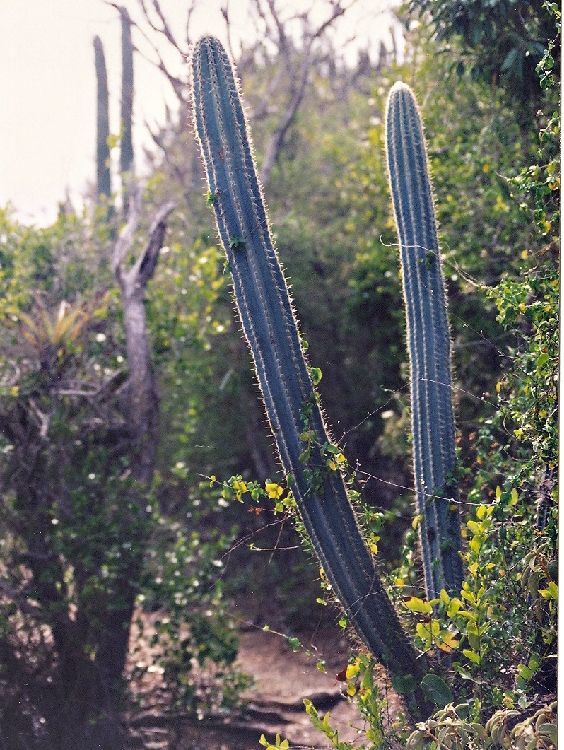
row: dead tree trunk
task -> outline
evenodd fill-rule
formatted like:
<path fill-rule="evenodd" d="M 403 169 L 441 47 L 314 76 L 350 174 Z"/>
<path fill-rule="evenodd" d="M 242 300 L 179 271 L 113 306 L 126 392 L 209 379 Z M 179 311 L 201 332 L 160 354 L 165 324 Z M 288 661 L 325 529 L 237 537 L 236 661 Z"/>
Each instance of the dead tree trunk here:
<path fill-rule="evenodd" d="M 130 205 L 128 222 L 115 245 L 113 260 L 113 269 L 120 288 L 123 307 L 129 373 L 127 389 L 127 419 L 133 445 L 131 471 L 135 479 L 146 488 L 152 480 L 158 435 L 159 402 L 153 369 L 144 303 L 147 285 L 153 275 L 157 265 L 166 230 L 167 220 L 174 207 L 174 203 L 168 203 L 158 211 L 149 231 L 149 237 L 145 248 L 131 268 L 125 269 L 126 257 L 131 249 L 139 218 L 139 195 L 135 195 Z"/>
<path fill-rule="evenodd" d="M 140 197 L 138 193 L 132 195 L 129 207 L 129 218 L 115 245 L 113 256 L 113 269 L 121 291 L 126 339 L 129 374 L 126 391 L 125 415 L 130 439 L 130 468 L 134 483 L 131 495 L 122 499 L 134 508 L 141 507 L 152 481 L 159 436 L 159 402 L 152 360 L 144 303 L 147 285 L 156 268 L 166 229 L 167 219 L 174 207 L 170 202 L 159 210 L 151 226 L 145 248 L 132 267 L 126 268 L 125 261 L 132 247 L 139 219 Z M 143 559 L 145 539 L 136 533 L 135 520 L 132 516 L 132 537 L 130 541 L 136 550 L 127 576 L 116 582 L 115 604 L 107 618 L 105 630 L 96 658 L 96 666 L 99 671 L 103 688 L 117 697 L 127 656 L 130 627 Z"/>

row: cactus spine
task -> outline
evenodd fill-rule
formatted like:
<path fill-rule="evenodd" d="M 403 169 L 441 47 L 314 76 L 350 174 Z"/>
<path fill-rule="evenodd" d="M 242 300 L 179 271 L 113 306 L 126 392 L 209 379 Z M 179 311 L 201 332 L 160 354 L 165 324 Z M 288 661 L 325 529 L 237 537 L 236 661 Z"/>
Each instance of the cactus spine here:
<path fill-rule="evenodd" d="M 110 151 L 108 143 L 109 131 L 109 103 L 107 73 L 103 46 L 100 38 L 96 35 L 93 41 L 95 60 L 95 70 L 97 85 L 97 117 L 96 140 L 96 157 L 97 175 L 96 190 L 98 198 L 105 197 L 110 198 L 111 192 Z"/>
<path fill-rule="evenodd" d="M 411 408 L 417 513 L 421 516 L 420 538 L 427 596 L 431 600 L 444 588 L 451 594 L 459 593 L 462 581 L 462 565 L 460 555 L 460 527 L 452 476 L 455 466 L 455 432 L 452 399 L 451 356 L 445 289 L 438 243 L 437 230 L 422 122 L 413 92 L 405 84 L 398 82 L 392 87 L 388 99 L 386 117 L 386 152 L 396 224 L 400 242 L 402 275 L 407 321 L 407 337 L 411 374 Z"/>
<path fill-rule="evenodd" d="M 422 716 L 429 707 L 419 686 L 425 666 L 407 639 L 377 574 L 373 559 L 364 543 L 340 472 L 328 470 L 322 447 L 330 443 L 305 359 L 285 279 L 274 247 L 261 189 L 255 168 L 247 125 L 232 67 L 219 41 L 212 37 L 204 37 L 195 45 L 192 58 L 194 113 L 196 133 L 201 147 L 209 188 L 209 202 L 213 205 L 220 237 L 227 255 L 233 279 L 235 296 L 245 335 L 251 350 L 267 413 L 282 462 L 304 523 L 324 570 L 353 625 L 371 651 L 397 676 L 413 680 L 407 701 L 414 716 Z"/>

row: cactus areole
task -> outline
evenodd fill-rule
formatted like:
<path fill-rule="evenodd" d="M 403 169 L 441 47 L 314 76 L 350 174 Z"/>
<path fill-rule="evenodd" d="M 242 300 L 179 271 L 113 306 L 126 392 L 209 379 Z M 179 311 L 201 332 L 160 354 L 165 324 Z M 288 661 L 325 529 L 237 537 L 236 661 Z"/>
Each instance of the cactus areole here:
<path fill-rule="evenodd" d="M 386 153 L 396 222 L 400 242 L 402 275 L 407 321 L 407 337 L 411 374 L 411 409 L 416 502 L 427 597 L 432 600 L 444 588 L 452 595 L 459 593 L 462 581 L 462 565 L 460 555 L 460 526 L 452 475 L 455 468 L 455 430 L 453 413 L 450 338 L 444 285 L 433 200 L 422 122 L 413 93 L 405 84 L 398 82 L 391 89 L 388 100 L 386 118 Z"/>
<path fill-rule="evenodd" d="M 245 335 L 251 350 L 267 413 L 283 466 L 302 518 L 324 571 L 355 629 L 372 652 L 404 685 L 408 704 L 414 717 L 424 715 L 429 708 L 419 684 L 424 674 L 424 660 L 418 658 L 407 638 L 377 574 L 374 561 L 363 540 L 340 472 L 328 470 L 321 447 L 330 442 L 306 362 L 286 282 L 275 250 L 253 156 L 249 133 L 232 66 L 220 42 L 212 37 L 204 37 L 196 44 L 192 54 L 193 106 L 196 132 L 201 148 L 213 208 L 233 279 L 235 297 Z M 305 433 L 309 435 L 307 445 L 303 443 Z"/>

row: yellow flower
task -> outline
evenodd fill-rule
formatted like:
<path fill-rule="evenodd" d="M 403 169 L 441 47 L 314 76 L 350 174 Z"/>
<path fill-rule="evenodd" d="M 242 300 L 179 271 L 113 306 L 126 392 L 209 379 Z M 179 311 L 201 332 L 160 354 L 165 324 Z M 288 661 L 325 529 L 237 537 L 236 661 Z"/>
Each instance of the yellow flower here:
<path fill-rule="evenodd" d="M 247 492 L 247 484 L 242 480 L 235 480 L 232 485 L 233 491 L 235 492 L 237 500 L 240 500 L 243 493 Z"/>
<path fill-rule="evenodd" d="M 482 167 L 482 171 L 485 173 L 488 173 L 490 170 L 490 166 L 488 163 L 484 163 Z"/>
<path fill-rule="evenodd" d="M 347 681 L 351 680 L 357 675 L 360 670 L 360 666 L 357 662 L 352 664 L 348 664 L 346 670 L 345 676 Z"/>
<path fill-rule="evenodd" d="M 275 483 L 270 482 L 266 482 L 265 489 L 269 498 L 273 499 L 277 499 L 281 497 L 284 491 L 284 489 L 279 485 Z"/>

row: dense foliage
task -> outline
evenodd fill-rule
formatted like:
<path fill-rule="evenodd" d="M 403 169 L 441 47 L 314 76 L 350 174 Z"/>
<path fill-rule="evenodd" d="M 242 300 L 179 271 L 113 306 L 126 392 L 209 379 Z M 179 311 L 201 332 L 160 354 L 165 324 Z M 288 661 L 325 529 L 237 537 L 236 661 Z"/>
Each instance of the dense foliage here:
<path fill-rule="evenodd" d="M 435 662 L 435 671 L 444 675 L 427 681 L 428 690 L 439 710 L 408 737 L 407 748 L 553 747 L 556 742 L 556 692 L 557 508 L 556 504 L 559 280 L 556 250 L 559 225 L 558 178 L 559 117 L 555 108 L 552 43 L 548 43 L 537 69 L 545 95 L 546 114 L 540 113 L 541 131 L 533 163 L 512 176 L 504 175 L 507 213 L 512 203 L 532 221 L 533 231 L 494 285 L 479 284 L 471 293 L 495 302 L 498 323 L 511 335 L 507 342 L 499 337 L 487 341 L 501 357 L 499 377 L 481 397 L 489 413 L 479 417 L 463 448 L 459 479 L 466 491 L 465 562 L 466 576 L 459 597 L 442 590 L 437 600 L 425 601 L 420 580 L 414 572 L 413 532 L 408 534 L 404 565 L 393 573 L 389 584 L 399 589 L 398 605 L 410 613 L 418 647 Z M 347 688 L 366 723 L 364 748 L 389 747 L 402 737 L 401 726 L 385 727 L 382 719 L 385 701 L 373 679 L 373 665 L 363 654 L 350 663 L 346 673 Z M 354 746 L 341 740 L 330 722 L 309 701 L 305 707 L 315 726 L 325 734 L 335 748 L 346 750 Z M 547 8 L 558 31 L 560 15 L 553 7 Z M 482 152 L 482 172 L 489 173 L 489 157 Z M 437 188 L 438 206 L 441 213 L 441 187 Z M 428 129 L 432 152 L 435 139 Z"/>
<path fill-rule="evenodd" d="M 373 554 L 377 554 L 391 596 L 416 647 L 427 654 L 436 677 L 426 684 L 438 713 L 414 730 L 402 719 L 390 726 L 373 662 L 363 651 L 350 658 L 343 690 L 357 706 L 365 728 L 357 747 L 455 747 L 550 747 L 555 710 L 557 375 L 559 188 L 558 41 L 559 13 L 554 3 L 413 3 L 421 24 L 406 22 L 406 53 L 402 65 L 314 67 L 308 91 L 271 175 L 267 196 L 279 253 L 288 273 L 317 388 L 335 433 L 325 455 L 330 471 L 345 471 Z M 63 747 L 82 720 L 116 722 L 126 696 L 120 684 L 109 700 L 101 678 L 121 596 L 134 594 L 133 635 L 126 674 L 130 685 L 157 674 L 171 704 L 201 714 L 231 707 L 247 681 L 234 666 L 237 650 L 235 618 L 272 603 L 272 587 L 277 587 L 277 616 L 292 648 L 301 647 L 294 633 L 311 618 L 312 607 L 334 603 L 329 585 L 308 553 L 295 548 L 295 504 L 276 465 L 262 410 L 233 312 L 225 266 L 202 189 L 200 168 L 183 110 L 158 135 L 167 148 L 153 155 L 134 249 L 142 247 L 153 212 L 168 198 L 178 201 L 145 305 L 160 399 L 160 440 L 152 484 L 141 488 L 131 476 L 131 440 L 124 427 L 124 398 L 128 369 L 122 303 L 112 275 L 111 252 L 122 219 L 102 202 L 80 214 L 67 205 L 50 227 L 23 226 L 6 208 L 0 214 L 0 323 L 3 359 L 0 382 L 0 693 L 0 728 L 14 747 Z M 383 155 L 383 111 L 388 88 L 398 77 L 410 83 L 422 104 L 445 264 L 452 332 L 466 578 L 461 593 L 425 601 L 412 507 L 406 356 L 398 254 Z M 249 53 L 243 75 L 252 112 L 260 112 L 277 61 Z M 305 711 L 336 748 L 348 750 L 329 722 L 309 701 Z M 252 122 L 259 162 L 275 123 L 274 114 Z M 348 627 L 339 607 L 323 606 L 321 618 Z"/>

